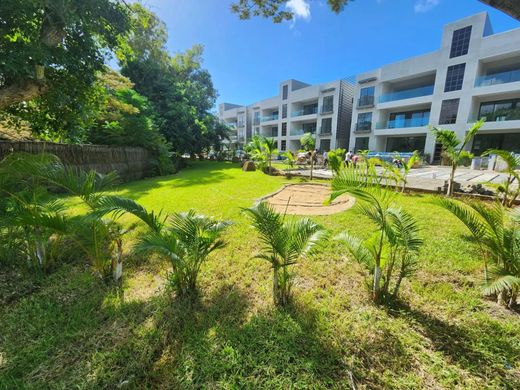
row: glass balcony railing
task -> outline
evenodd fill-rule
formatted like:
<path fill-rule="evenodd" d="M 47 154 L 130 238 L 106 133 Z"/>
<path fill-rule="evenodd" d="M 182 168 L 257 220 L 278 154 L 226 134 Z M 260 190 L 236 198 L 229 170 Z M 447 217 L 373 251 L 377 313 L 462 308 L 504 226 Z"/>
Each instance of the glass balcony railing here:
<path fill-rule="evenodd" d="M 261 122 L 271 121 L 276 120 L 278 120 L 279 116 L 278 114 L 271 114 L 273 115 L 263 116 L 261 118 Z"/>
<path fill-rule="evenodd" d="M 378 129 L 389 129 L 400 128 L 421 127 L 429 125 L 429 115 L 428 117 L 418 118 L 404 119 L 400 119 L 390 120 L 385 123 L 379 123 L 377 126 Z"/>
<path fill-rule="evenodd" d="M 318 111 L 318 106 L 313 106 L 313 107 L 297 110 L 291 112 L 291 117 L 296 117 L 300 116 L 316 114 Z"/>
<path fill-rule="evenodd" d="M 383 103 L 393 101 L 406 99 L 432 95 L 434 90 L 434 85 L 430 85 L 421 87 L 405 90 L 400 91 L 386 94 L 379 97 L 379 103 Z"/>
<path fill-rule="evenodd" d="M 237 123 L 235 122 L 225 122 L 225 123 L 228 127 L 235 128 L 237 127 Z"/>
<path fill-rule="evenodd" d="M 476 79 L 475 87 L 478 87 L 494 85 L 515 82 L 520 81 L 520 69 L 515 69 L 517 70 L 513 70 L 505 72 L 501 72 L 488 75 L 481 76 Z"/>
<path fill-rule="evenodd" d="M 355 133 L 361 133 L 370 132 L 372 129 L 372 122 L 370 121 L 364 121 L 362 122 L 358 122 L 356 125 Z"/>
<path fill-rule="evenodd" d="M 488 122 L 510 121 L 513 120 L 520 120 L 520 107 L 515 109 L 503 110 L 498 110 L 494 112 L 483 114 L 481 114 L 479 119 L 484 119 Z M 470 120 L 470 122 L 475 122 L 475 120 Z"/>
<path fill-rule="evenodd" d="M 302 136 L 306 133 L 316 134 L 316 129 L 292 129 L 290 132 L 290 136 Z"/>
<path fill-rule="evenodd" d="M 365 96 L 360 96 L 360 97 L 358 101 L 358 107 L 367 107 L 374 106 L 375 97 L 372 95 L 363 95 Z"/>

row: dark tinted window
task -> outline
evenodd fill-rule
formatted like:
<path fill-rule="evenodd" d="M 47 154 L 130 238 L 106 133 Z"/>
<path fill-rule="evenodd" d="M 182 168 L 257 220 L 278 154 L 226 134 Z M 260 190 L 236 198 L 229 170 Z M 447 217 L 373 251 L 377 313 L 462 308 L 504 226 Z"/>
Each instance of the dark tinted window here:
<path fill-rule="evenodd" d="M 362 150 L 368 150 L 369 141 L 369 137 L 357 137 L 355 140 L 354 152 L 358 152 Z"/>
<path fill-rule="evenodd" d="M 281 143 L 281 150 L 286 150 L 286 145 L 287 141 L 286 140 L 282 140 Z"/>
<path fill-rule="evenodd" d="M 288 85 L 285 85 L 283 86 L 282 97 L 284 100 L 288 98 Z"/>
<path fill-rule="evenodd" d="M 282 128 L 281 132 L 282 134 L 280 135 L 285 136 L 287 135 L 287 123 L 285 122 L 283 123 L 282 124 Z"/>
<path fill-rule="evenodd" d="M 456 123 L 459 104 L 459 99 L 449 99 L 442 102 L 440 115 L 439 124 L 452 124 Z"/>
<path fill-rule="evenodd" d="M 470 39 L 472 28 L 472 26 L 468 26 L 454 31 L 452 39 L 452 42 L 450 54 L 450 58 L 452 58 L 464 55 L 468 53 Z"/>
<path fill-rule="evenodd" d="M 487 102 L 481 104 L 479 114 L 479 119 L 485 118 L 487 122 L 514 120 L 520 120 L 520 99 L 512 99 L 510 100 L 506 100 Z"/>
<path fill-rule="evenodd" d="M 333 100 L 334 96 L 332 95 L 331 95 L 323 98 L 323 102 L 322 111 L 323 113 L 332 112 L 333 110 Z"/>
<path fill-rule="evenodd" d="M 444 92 L 454 91 L 462 89 L 463 82 L 465 69 L 465 63 L 461 64 L 455 65 L 448 67 Z"/>
<path fill-rule="evenodd" d="M 282 107 L 282 118 L 286 118 L 287 116 L 287 104 L 283 104 Z"/>
<path fill-rule="evenodd" d="M 370 106 L 374 104 L 374 101 L 375 87 L 371 86 L 373 87 L 368 87 L 360 89 L 360 96 L 358 104 L 358 106 L 362 107 L 363 106 Z"/>

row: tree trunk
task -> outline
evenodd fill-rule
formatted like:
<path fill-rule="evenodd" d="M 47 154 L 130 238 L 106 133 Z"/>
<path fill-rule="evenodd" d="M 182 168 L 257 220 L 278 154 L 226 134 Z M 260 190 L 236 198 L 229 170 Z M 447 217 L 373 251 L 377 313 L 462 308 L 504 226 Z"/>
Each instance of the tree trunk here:
<path fill-rule="evenodd" d="M 381 269 L 379 264 L 376 264 L 374 271 L 373 290 L 373 298 L 374 302 L 379 302 L 381 297 L 380 283 L 381 273 Z"/>
<path fill-rule="evenodd" d="M 452 168 L 450 174 L 449 182 L 448 183 L 447 196 L 451 196 L 453 195 L 455 175 L 456 170 L 457 166 L 455 162 L 454 164 L 452 161 Z"/>
<path fill-rule="evenodd" d="M 122 276 L 123 256 L 122 243 L 122 239 L 117 239 L 116 242 L 117 249 L 116 254 L 113 258 L 112 261 L 112 268 L 113 278 L 115 282 L 119 281 Z"/>
<path fill-rule="evenodd" d="M 280 301 L 280 294 L 279 281 L 279 277 L 278 273 L 279 271 L 278 267 L 273 266 L 273 301 L 275 305 L 275 306 L 279 306 L 281 302 Z"/>
<path fill-rule="evenodd" d="M 4 109 L 12 105 L 19 103 L 23 101 L 28 101 L 33 99 L 41 95 L 46 92 L 48 88 L 46 84 L 43 81 L 29 80 L 28 81 L 21 83 L 9 85 L 0 89 L 0 109 Z"/>

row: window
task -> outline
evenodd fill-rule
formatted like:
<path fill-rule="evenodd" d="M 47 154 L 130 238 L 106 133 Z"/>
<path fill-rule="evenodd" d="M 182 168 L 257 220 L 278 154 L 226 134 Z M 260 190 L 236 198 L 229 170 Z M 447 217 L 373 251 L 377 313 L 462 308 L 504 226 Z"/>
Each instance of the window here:
<path fill-rule="evenodd" d="M 472 147 L 472 152 L 476 155 L 480 155 L 484 152 L 489 149 L 501 149 L 516 153 L 520 152 L 520 133 L 503 133 L 501 134 L 477 134 L 474 139 Z"/>
<path fill-rule="evenodd" d="M 286 146 L 287 142 L 286 140 L 282 140 L 281 143 L 281 150 L 285 150 L 284 151 L 286 150 Z"/>
<path fill-rule="evenodd" d="M 282 119 L 287 118 L 287 104 L 283 104 L 282 107 Z"/>
<path fill-rule="evenodd" d="M 372 127 L 372 112 L 368 112 L 366 113 L 360 113 L 357 120 L 356 131 L 370 131 Z"/>
<path fill-rule="evenodd" d="M 362 150 L 368 150 L 369 148 L 369 137 L 358 137 L 355 139 L 355 143 L 354 152 L 356 153 Z"/>
<path fill-rule="evenodd" d="M 451 99 L 447 100 L 443 100 L 442 102 L 440 116 L 439 120 L 439 124 L 452 124 L 456 123 L 459 104 L 459 99 Z"/>
<path fill-rule="evenodd" d="M 463 82 L 465 69 L 465 63 L 461 64 L 455 65 L 448 67 L 444 92 L 456 91 L 462 89 Z"/>
<path fill-rule="evenodd" d="M 282 99 L 285 100 L 288 98 L 288 85 L 284 85 L 282 88 Z"/>
<path fill-rule="evenodd" d="M 330 150 L 330 146 L 331 140 L 329 139 L 324 139 L 320 141 L 320 150 L 321 152 L 328 151 Z"/>
<path fill-rule="evenodd" d="M 255 135 L 259 135 L 260 133 L 260 129 L 259 127 L 255 127 L 254 129 L 254 133 Z"/>
<path fill-rule="evenodd" d="M 283 122 L 285 123 L 282 123 L 281 135 L 284 136 L 288 135 L 287 134 L 287 122 Z"/>
<path fill-rule="evenodd" d="M 328 96 L 325 96 L 323 99 L 323 103 L 321 112 L 324 113 L 329 113 L 333 112 L 333 102 L 334 96 L 332 95 Z"/>
<path fill-rule="evenodd" d="M 277 137 L 278 135 L 278 127 L 276 126 L 274 127 L 272 127 L 271 130 L 271 137 Z"/>
<path fill-rule="evenodd" d="M 330 134 L 332 131 L 332 118 L 325 118 L 321 120 L 321 125 L 320 134 Z"/>
<path fill-rule="evenodd" d="M 370 106 L 374 104 L 374 101 L 375 87 L 371 86 L 373 87 L 368 87 L 360 89 L 360 96 L 358 104 L 358 106 L 362 107 L 363 106 Z"/>
<path fill-rule="evenodd" d="M 258 125 L 260 122 L 260 113 L 259 111 L 255 111 L 254 114 L 254 125 Z"/>
<path fill-rule="evenodd" d="M 424 152 L 426 136 L 414 136 L 410 137 L 388 137 L 387 142 L 386 152 L 402 152 L 400 153 L 408 152 L 412 152 L 416 150 L 419 152 Z"/>
<path fill-rule="evenodd" d="M 520 99 L 512 99 L 510 100 L 505 100 L 481 103 L 479 114 L 479 119 L 485 119 L 490 122 L 499 121 L 516 120 L 520 120 Z"/>
<path fill-rule="evenodd" d="M 468 26 L 454 31 L 452 39 L 451 49 L 450 54 L 450 58 L 452 58 L 464 55 L 468 53 L 469 44 L 472 30 L 472 26 Z"/>

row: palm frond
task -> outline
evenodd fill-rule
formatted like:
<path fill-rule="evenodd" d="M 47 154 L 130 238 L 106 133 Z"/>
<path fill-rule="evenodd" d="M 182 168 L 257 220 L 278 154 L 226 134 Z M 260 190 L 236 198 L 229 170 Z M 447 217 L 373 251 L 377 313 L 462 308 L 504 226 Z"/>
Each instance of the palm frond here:
<path fill-rule="evenodd" d="M 364 242 L 356 237 L 351 235 L 347 232 L 342 232 L 333 239 L 340 241 L 345 244 L 348 252 L 353 258 L 354 260 L 363 265 L 370 271 L 373 269 L 375 262 L 374 258 L 373 253 L 364 243 Z"/>
<path fill-rule="evenodd" d="M 487 229 L 480 216 L 473 208 L 462 202 L 447 198 L 437 198 L 435 202 L 442 207 L 449 211 L 459 219 L 469 230 L 476 240 L 482 240 L 485 236 L 487 232 Z"/>

